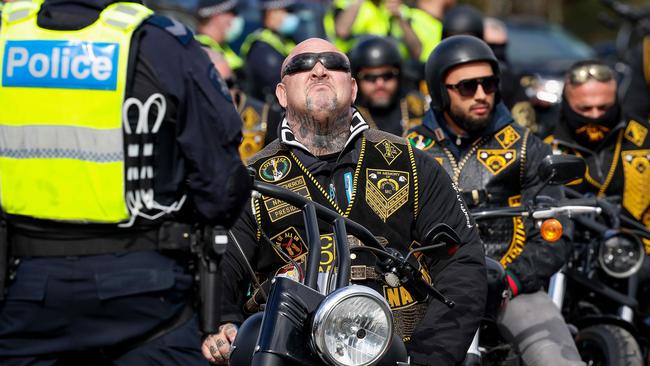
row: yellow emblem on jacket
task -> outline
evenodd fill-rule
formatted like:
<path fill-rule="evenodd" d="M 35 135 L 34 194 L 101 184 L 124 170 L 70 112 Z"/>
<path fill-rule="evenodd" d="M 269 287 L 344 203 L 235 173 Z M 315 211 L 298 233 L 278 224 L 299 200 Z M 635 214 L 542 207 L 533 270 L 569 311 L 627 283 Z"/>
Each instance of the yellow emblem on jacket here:
<path fill-rule="evenodd" d="M 515 162 L 516 158 L 516 150 L 512 149 L 477 149 L 477 158 L 492 174 L 496 175 Z"/>

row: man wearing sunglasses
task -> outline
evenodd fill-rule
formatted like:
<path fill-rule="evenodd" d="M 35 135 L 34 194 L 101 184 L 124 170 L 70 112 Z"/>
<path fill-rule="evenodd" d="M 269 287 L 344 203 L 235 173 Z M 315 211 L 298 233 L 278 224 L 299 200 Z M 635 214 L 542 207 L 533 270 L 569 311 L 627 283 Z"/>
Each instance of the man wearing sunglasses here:
<path fill-rule="evenodd" d="M 397 135 L 401 136 L 412 127 L 421 124 L 422 118 L 428 106 L 423 96 L 417 91 L 406 91 L 401 80 L 402 60 L 396 43 L 389 38 L 372 36 L 361 41 L 350 51 L 350 57 L 352 73 L 357 81 L 359 92 L 355 104 L 371 127 Z"/>
<path fill-rule="evenodd" d="M 624 214 L 650 227 L 650 138 L 648 134 L 650 127 L 647 118 L 630 114 L 623 116 L 622 107 L 617 98 L 617 86 L 612 68 L 599 61 L 582 61 L 573 65 L 566 74 L 560 117 L 553 134 L 545 139 L 557 153 L 568 153 L 584 157 L 588 167 L 583 180 L 579 183 L 570 187 L 584 193 L 590 192 L 599 196 L 621 196 Z M 646 253 L 650 255 L 650 241 L 644 240 Z M 648 296 L 638 296 L 641 301 Z"/>
<path fill-rule="evenodd" d="M 516 206 L 531 199 L 542 183 L 537 174 L 538 163 L 552 151 L 528 130 L 515 124 L 509 112 L 500 100 L 498 84 L 499 70 L 498 61 L 493 52 L 485 42 L 473 36 L 459 35 L 444 39 L 430 55 L 425 72 L 431 98 L 431 109 L 425 116 L 422 126 L 416 127 L 408 136 L 411 144 L 433 156 L 446 170 L 461 190 L 466 201 L 471 208 Z M 500 262 L 506 269 L 508 286 L 513 296 L 507 306 L 501 309 L 498 320 L 503 336 L 518 348 L 525 365 L 582 365 L 574 343 L 562 316 L 542 288 L 552 274 L 562 267 L 567 250 L 563 240 L 554 243 L 544 242 L 535 226 L 519 218 L 482 221 L 479 229 L 487 254 Z M 542 194 L 559 198 L 561 194 L 557 188 L 546 188 Z"/>
<path fill-rule="evenodd" d="M 286 111 L 286 117 L 281 124 L 280 137 L 248 161 L 257 179 L 293 190 L 362 224 L 387 245 L 403 253 L 412 245 L 420 245 L 426 235 L 437 223 L 446 223 L 459 234 L 461 243 L 457 252 L 447 259 L 419 257 L 418 264 L 437 287 L 457 304 L 451 309 L 436 300 L 417 302 L 401 287 L 392 288 L 378 282 L 373 260 L 360 254 L 353 259 L 353 282 L 369 286 L 384 294 L 395 315 L 395 331 L 405 339 L 413 364 L 453 365 L 461 361 L 476 329 L 485 304 L 486 281 L 482 246 L 474 223 L 444 170 L 432 158 L 413 148 L 402 138 L 370 128 L 359 112 L 351 107 L 357 92 L 357 83 L 351 76 L 349 60 L 330 43 L 321 39 L 310 39 L 298 45 L 282 64 L 281 82 L 276 89 L 276 96 Z M 270 277 L 282 271 L 289 259 L 304 262 L 307 251 L 303 219 L 298 210 L 267 199 L 255 199 L 232 230 L 243 251 L 228 249 L 223 264 L 229 280 L 224 283 L 223 315 L 221 332 L 207 339 L 204 352 L 211 361 L 225 362 L 236 331 L 234 324 L 242 322 L 245 291 L 251 279 L 246 270 L 247 260 L 255 271 Z M 324 246 L 318 283 L 322 291 L 328 285 L 328 267 L 333 259 L 331 229 L 323 226 L 320 233 Z M 219 353 L 210 355 L 210 347 L 217 348 Z"/>

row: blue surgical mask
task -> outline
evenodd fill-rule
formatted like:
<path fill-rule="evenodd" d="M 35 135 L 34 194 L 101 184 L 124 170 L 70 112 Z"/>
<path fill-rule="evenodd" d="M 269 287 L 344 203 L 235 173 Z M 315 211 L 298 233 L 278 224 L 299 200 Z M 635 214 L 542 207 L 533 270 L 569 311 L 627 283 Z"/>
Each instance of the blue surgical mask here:
<path fill-rule="evenodd" d="M 292 35 L 297 29 L 300 22 L 300 18 L 296 15 L 292 13 L 288 13 L 284 18 L 278 30 L 279 33 L 283 35 L 288 36 Z"/>
<path fill-rule="evenodd" d="M 232 42 L 240 37 L 243 32 L 244 26 L 244 20 L 241 16 L 237 16 L 232 19 L 232 20 L 229 28 L 226 34 L 226 41 L 228 42 Z"/>

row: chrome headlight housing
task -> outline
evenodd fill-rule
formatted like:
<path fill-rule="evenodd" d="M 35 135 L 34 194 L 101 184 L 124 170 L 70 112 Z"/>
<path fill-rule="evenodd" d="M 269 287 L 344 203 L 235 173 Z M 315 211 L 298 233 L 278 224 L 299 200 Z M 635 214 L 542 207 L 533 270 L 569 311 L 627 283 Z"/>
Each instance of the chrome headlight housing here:
<path fill-rule="evenodd" d="M 598 259 L 601 267 L 607 274 L 615 278 L 626 278 L 636 273 L 642 266 L 645 256 L 644 246 L 638 238 L 630 234 L 622 232 L 618 232 L 601 242 L 598 255 Z"/>
<path fill-rule="evenodd" d="M 341 366 L 351 366 L 372 365 L 382 357 L 388 349 L 392 338 L 393 319 L 388 303 L 380 294 L 368 287 L 356 285 L 351 285 L 332 292 L 320 305 L 316 311 L 313 319 L 311 337 L 311 344 L 314 350 L 326 363 Z"/>

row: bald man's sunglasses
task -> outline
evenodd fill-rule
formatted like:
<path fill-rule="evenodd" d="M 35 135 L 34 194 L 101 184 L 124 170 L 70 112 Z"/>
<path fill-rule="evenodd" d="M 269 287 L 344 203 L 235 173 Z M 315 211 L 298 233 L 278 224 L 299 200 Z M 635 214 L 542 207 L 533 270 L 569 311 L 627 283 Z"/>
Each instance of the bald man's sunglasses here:
<path fill-rule="evenodd" d="M 483 90 L 487 94 L 491 94 L 496 92 L 498 88 L 499 79 L 495 76 L 489 76 L 487 77 L 478 78 L 472 79 L 463 80 L 455 84 L 446 84 L 447 88 L 455 89 L 461 96 L 466 97 L 470 97 L 474 96 L 480 84 Z"/>
<path fill-rule="evenodd" d="M 305 53 L 299 54 L 290 59 L 282 71 L 281 78 L 287 75 L 291 75 L 300 72 L 310 71 L 319 61 L 327 70 L 350 72 L 350 65 L 345 56 L 335 52 L 324 52 L 320 53 Z"/>
<path fill-rule="evenodd" d="M 601 82 L 606 82 L 612 80 L 614 76 L 611 68 L 605 65 L 597 64 L 590 64 L 577 67 L 569 71 L 569 80 L 570 84 L 575 85 L 579 85 L 584 83 L 591 79 Z"/>

